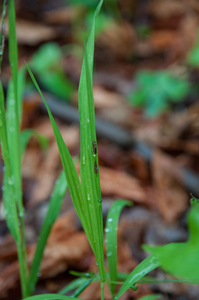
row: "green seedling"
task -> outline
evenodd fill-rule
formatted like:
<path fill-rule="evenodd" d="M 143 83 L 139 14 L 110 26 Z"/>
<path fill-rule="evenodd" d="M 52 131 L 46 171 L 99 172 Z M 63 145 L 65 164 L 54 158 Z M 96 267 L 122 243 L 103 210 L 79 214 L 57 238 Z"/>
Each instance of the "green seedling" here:
<path fill-rule="evenodd" d="M 74 93 L 75 87 L 72 82 L 68 80 L 64 72 L 63 65 L 63 54 L 60 47 L 57 43 L 48 43 L 41 46 L 38 50 L 33 56 L 30 62 L 30 66 L 36 75 L 39 81 L 46 90 L 55 95 L 66 101 L 69 101 Z"/>
<path fill-rule="evenodd" d="M 102 203 L 99 175 L 98 153 L 95 126 L 95 120 L 93 94 L 92 88 L 93 82 L 94 43 L 95 37 L 95 20 L 104 1 L 99 2 L 95 12 L 89 37 L 86 45 L 78 92 L 79 100 L 80 135 L 80 180 L 71 156 L 65 144 L 49 108 L 32 72 L 27 64 L 27 68 L 31 78 L 46 106 L 54 132 L 64 170 L 56 183 L 50 199 L 48 211 L 44 220 L 38 240 L 30 271 L 28 267 L 25 236 L 24 211 L 22 200 L 21 175 L 21 160 L 27 143 L 32 132 L 27 131 L 22 133 L 20 129 L 21 117 L 22 88 L 24 84 L 24 71 L 18 72 L 17 67 L 17 52 L 15 18 L 14 0 L 10 0 L 8 8 L 9 26 L 9 54 L 12 76 L 8 89 L 6 113 L 2 85 L 0 85 L 0 137 L 2 153 L 5 165 L 4 174 L 3 197 L 7 225 L 16 242 L 19 261 L 22 295 L 23 299 L 30 300 L 55 299 L 76 299 L 88 285 L 96 281 L 101 282 L 101 299 L 104 300 L 104 283 L 107 282 L 113 299 L 117 300 L 130 288 L 134 290 L 138 289 L 140 284 L 158 282 L 146 276 L 151 271 L 160 266 L 168 272 L 188 282 L 199 282 L 199 272 L 197 267 L 199 222 L 198 223 L 199 205 L 193 205 L 188 217 L 190 237 L 187 243 L 175 243 L 160 247 L 145 246 L 146 250 L 153 253 L 143 261 L 129 274 L 118 273 L 117 266 L 117 231 L 119 216 L 123 207 L 132 205 L 129 201 L 119 200 L 115 202 L 109 211 L 105 230 L 106 236 L 106 255 L 109 271 L 105 272 L 105 262 L 103 242 L 103 226 Z M 99 274 L 72 272 L 79 277 L 63 289 L 57 294 L 48 294 L 33 296 L 38 277 L 39 270 L 43 254 L 50 231 L 59 213 L 63 198 L 68 186 L 73 203 L 95 256 Z M 159 299 L 160 295 L 150 295 L 143 299 Z M 62 295 L 74 289 L 74 294 L 70 297 Z M 166 279 L 160 282 L 178 282 Z M 118 293 L 116 289 L 117 285 L 122 285 Z"/>
<path fill-rule="evenodd" d="M 144 108 L 145 116 L 152 118 L 156 117 L 162 113 L 169 110 L 172 104 L 182 102 L 188 94 L 190 90 L 190 85 L 186 79 L 178 78 L 171 73 L 167 71 L 139 71 L 135 77 L 135 81 L 138 87 L 132 91 L 128 95 L 128 99 L 130 104 L 136 107 L 140 107 Z"/>

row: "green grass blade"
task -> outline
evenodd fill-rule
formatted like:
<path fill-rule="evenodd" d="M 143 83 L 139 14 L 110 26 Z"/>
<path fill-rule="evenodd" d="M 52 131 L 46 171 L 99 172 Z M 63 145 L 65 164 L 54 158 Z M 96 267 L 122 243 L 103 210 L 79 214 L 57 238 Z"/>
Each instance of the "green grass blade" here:
<path fill-rule="evenodd" d="M 105 279 L 104 259 L 103 248 L 103 231 L 101 199 L 101 194 L 99 176 L 99 171 L 97 149 L 96 135 L 95 126 L 94 105 L 92 87 L 93 82 L 92 81 L 93 68 L 94 50 L 95 28 L 95 19 L 104 1 L 102 0 L 96 9 L 88 41 L 86 46 L 82 69 L 80 80 L 78 95 L 78 100 L 80 123 L 80 149 L 81 147 L 80 165 L 81 183 L 86 211 L 90 225 L 90 235 L 92 239 L 94 247 L 93 250 L 95 254 L 101 278 L 104 283 Z"/>
<path fill-rule="evenodd" d="M 119 217 L 124 206 L 131 206 L 133 203 L 129 201 L 119 200 L 113 204 L 108 213 L 105 231 L 106 233 L 106 252 L 109 270 L 110 277 L 110 281 L 114 282 L 117 281 L 117 235 L 118 223 Z M 111 290 L 112 294 L 114 294 L 116 285 L 115 283 L 111 283 Z"/>
<path fill-rule="evenodd" d="M 129 275 L 122 286 L 117 295 L 115 298 L 115 300 L 119 299 L 124 293 L 140 279 L 151 271 L 160 266 L 160 262 L 158 258 L 156 256 L 152 255 L 148 257 L 137 266 Z"/>
<path fill-rule="evenodd" d="M 86 218 L 85 213 L 85 209 L 84 204 L 82 200 L 83 199 L 82 194 L 81 187 L 78 175 L 76 170 L 72 159 L 68 149 L 65 144 L 58 128 L 56 124 L 49 108 L 46 101 L 43 96 L 41 91 L 30 69 L 27 64 L 27 66 L 28 70 L 31 77 L 46 106 L 49 116 L 54 132 L 59 151 L 62 163 L 69 189 L 70 193 L 73 203 L 81 222 L 84 229 L 91 245 L 91 247 L 93 247 L 92 240 L 90 237 L 88 220 Z"/>
<path fill-rule="evenodd" d="M 6 113 L 7 121 L 7 135 L 8 139 L 9 155 L 13 176 L 14 185 L 15 191 L 15 200 L 18 206 L 19 212 L 21 214 L 23 214 L 22 208 L 22 204 L 20 205 L 21 200 L 22 196 L 21 183 L 21 161 L 20 159 L 21 155 L 19 155 L 20 151 L 19 129 L 19 126 L 17 114 L 17 105 L 15 96 L 14 89 L 13 81 L 11 79 L 8 86 L 7 101 L 7 115 Z"/>
<path fill-rule="evenodd" d="M 40 264 L 42 259 L 44 250 L 52 227 L 59 214 L 63 199 L 66 193 L 67 189 L 67 184 L 64 172 L 62 172 L 59 177 L 55 184 L 55 186 L 49 202 L 49 207 L 43 223 L 42 226 L 39 236 L 31 268 L 30 277 L 30 287 L 32 293 L 34 291 L 38 276 Z"/>
<path fill-rule="evenodd" d="M 58 294 L 64 295 L 65 294 L 77 288 L 78 288 L 86 282 L 88 281 L 88 278 L 83 277 L 79 277 L 81 278 L 78 278 L 69 283 L 69 284 L 59 291 Z"/>
<path fill-rule="evenodd" d="M 11 69 L 14 87 L 15 98 L 16 100 L 18 95 L 17 88 L 17 82 L 18 62 L 18 51 L 17 47 L 16 28 L 16 22 L 15 9 L 15 5 L 14 0 L 9 0 L 8 10 L 8 14 L 9 34 L 9 58 Z"/>
<path fill-rule="evenodd" d="M 82 300 L 84 299 L 69 297 L 70 296 L 65 296 L 57 294 L 41 294 L 43 295 L 38 295 L 25 298 L 22 300 L 75 300 L 73 299 Z"/>
<path fill-rule="evenodd" d="M 2 85 L 0 81 L 0 139 L 3 159 L 4 159 L 5 168 L 4 173 L 3 194 L 4 208 L 6 220 L 9 229 L 12 235 L 16 242 L 19 241 L 18 219 L 16 205 L 14 195 L 13 183 L 12 179 L 12 175 L 9 157 L 8 142 L 7 137 L 6 120 L 4 102 L 4 95 Z"/>
<path fill-rule="evenodd" d="M 144 296 L 138 299 L 139 300 L 154 300 L 163 299 L 162 295 L 158 294 L 156 295 L 150 295 Z"/>
<path fill-rule="evenodd" d="M 18 72 L 17 83 L 17 96 L 18 102 L 17 100 L 18 108 L 18 114 L 19 122 L 21 125 L 22 116 L 22 112 L 23 98 L 23 94 L 25 89 L 26 79 L 26 69 L 23 65 Z"/>
<path fill-rule="evenodd" d="M 88 279 L 79 287 L 78 287 L 72 296 L 73 297 L 77 297 L 91 284 L 93 280 L 92 278 L 88 278 L 90 279 L 86 278 Z"/>

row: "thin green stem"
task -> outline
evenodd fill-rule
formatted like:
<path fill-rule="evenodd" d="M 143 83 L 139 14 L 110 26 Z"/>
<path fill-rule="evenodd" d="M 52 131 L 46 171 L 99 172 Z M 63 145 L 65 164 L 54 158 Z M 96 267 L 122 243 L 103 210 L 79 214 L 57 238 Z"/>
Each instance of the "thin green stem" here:
<path fill-rule="evenodd" d="M 100 286 L 101 284 L 101 300 L 104 300 L 104 282 L 101 282 Z"/>

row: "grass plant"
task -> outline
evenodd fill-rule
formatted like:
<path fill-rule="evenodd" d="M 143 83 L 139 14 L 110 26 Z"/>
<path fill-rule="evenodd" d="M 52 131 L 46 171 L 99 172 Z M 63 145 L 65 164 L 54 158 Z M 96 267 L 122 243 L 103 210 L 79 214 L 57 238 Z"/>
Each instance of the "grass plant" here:
<path fill-rule="evenodd" d="M 119 299 L 129 288 L 136 290 L 139 284 L 158 282 L 146 276 L 152 270 L 160 266 L 170 273 L 183 278 L 187 282 L 199 282 L 199 273 L 196 268 L 198 260 L 198 241 L 199 224 L 198 220 L 199 208 L 196 200 L 189 214 L 190 239 L 187 243 L 171 244 L 156 248 L 144 246 L 152 254 L 139 264 L 130 274 L 118 273 L 117 268 L 117 229 L 119 216 L 123 207 L 132 205 L 129 201 L 119 200 L 114 203 L 108 214 L 105 231 L 106 235 L 106 254 L 109 272 L 105 271 L 105 263 L 103 241 L 104 237 L 103 228 L 102 201 L 100 185 L 97 143 L 95 127 L 95 118 L 92 86 L 93 82 L 93 72 L 95 29 L 95 20 L 103 3 L 101 0 L 96 8 L 88 41 L 86 45 L 78 92 L 79 100 L 80 134 L 80 180 L 71 156 L 65 144 L 45 99 L 30 68 L 26 65 L 31 78 L 42 98 L 46 106 L 53 129 L 63 166 L 63 170 L 55 186 L 49 202 L 49 207 L 38 239 L 35 253 L 31 266 L 28 265 L 25 235 L 24 210 L 22 201 L 21 172 L 21 160 L 28 140 L 33 132 L 29 131 L 21 132 L 20 128 L 21 120 L 22 94 L 24 83 L 24 69 L 18 71 L 14 0 L 9 0 L 8 5 L 9 29 L 9 54 L 12 76 L 8 87 L 6 111 L 5 110 L 3 87 L 0 83 L 0 138 L 2 154 L 5 165 L 4 171 L 3 198 L 7 225 L 17 245 L 21 282 L 22 298 L 27 300 L 62 299 L 76 299 L 88 285 L 97 280 L 101 283 L 101 299 L 104 300 L 104 285 L 106 281 L 114 300 Z M 73 203 L 95 256 L 99 274 L 72 272 L 79 277 L 57 294 L 49 294 L 33 296 L 38 277 L 41 260 L 51 228 L 59 213 L 63 198 L 68 186 Z M 147 296 L 142 300 L 161 299 L 160 295 Z M 63 295 L 71 290 L 75 290 L 74 294 L 70 297 Z M 121 285 L 120 292 L 116 292 L 116 285 Z M 175 282 L 175 280 L 166 280 L 162 282 Z M 186 252 L 178 252 L 183 248 Z M 188 258 L 190 253 L 192 258 Z"/>

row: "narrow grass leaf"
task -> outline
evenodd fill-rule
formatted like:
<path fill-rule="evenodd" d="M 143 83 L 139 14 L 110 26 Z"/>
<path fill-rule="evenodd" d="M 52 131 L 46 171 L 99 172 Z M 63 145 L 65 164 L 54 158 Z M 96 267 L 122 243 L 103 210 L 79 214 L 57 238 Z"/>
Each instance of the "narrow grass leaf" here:
<path fill-rule="evenodd" d="M 41 294 L 43 295 L 38 295 L 25 298 L 22 300 L 75 300 L 73 299 L 82 300 L 84 299 L 77 298 L 66 296 L 61 295 L 57 294 Z"/>
<path fill-rule="evenodd" d="M 27 64 L 27 66 L 28 70 L 31 77 L 46 106 L 49 116 L 54 132 L 59 151 L 62 163 L 69 189 L 70 193 L 73 203 L 81 222 L 84 229 L 91 245 L 92 247 L 92 241 L 90 237 L 89 226 L 88 221 L 85 216 L 85 211 L 84 204 L 82 201 L 83 198 L 82 195 L 81 187 L 78 175 L 76 170 L 72 159 L 68 149 L 65 144 L 58 128 L 56 124 L 49 108 L 46 101 L 43 96 L 41 91 L 30 69 Z"/>
<path fill-rule="evenodd" d="M 39 236 L 31 268 L 30 277 L 30 287 L 32 293 L 34 291 L 38 276 L 39 270 L 39 269 L 43 255 L 44 250 L 52 227 L 59 214 L 63 199 L 66 193 L 67 189 L 67 184 L 64 172 L 62 171 L 58 179 L 55 184 L 55 186 L 50 199 L 48 210 L 43 223 L 42 226 Z"/>
<path fill-rule="evenodd" d="M 4 210 L 7 224 L 10 231 L 12 235 L 16 242 L 20 241 L 19 240 L 18 219 L 16 205 L 14 195 L 14 193 L 12 175 L 10 163 L 7 137 L 6 120 L 4 102 L 4 95 L 2 85 L 0 81 L 0 138 L 2 154 L 4 160 L 5 168 L 4 173 L 3 188 L 3 192 Z"/>
<path fill-rule="evenodd" d="M 155 294 L 157 295 L 148 295 L 140 298 L 137 300 L 154 300 L 163 299 L 163 296 L 159 294 Z"/>
<path fill-rule="evenodd" d="M 13 81 L 15 97 L 16 100 L 18 95 L 17 88 L 17 82 L 18 62 L 18 51 L 17 46 L 16 29 L 16 25 L 15 6 L 15 1 L 13 0 L 9 0 L 8 11 L 8 15 L 9 35 L 9 58 L 11 69 Z"/>
<path fill-rule="evenodd" d="M 18 72 L 17 81 L 17 94 L 18 116 L 20 125 L 21 125 L 22 117 L 22 112 L 23 100 L 23 96 L 25 88 L 26 78 L 26 69 L 24 65 L 23 68 L 22 66 Z"/>
<path fill-rule="evenodd" d="M 72 296 L 73 297 L 77 297 L 91 284 L 93 280 L 92 278 L 88 278 L 90 279 L 86 278 L 88 279 L 79 287 L 78 287 Z"/>
<path fill-rule="evenodd" d="M 78 95 L 78 102 L 80 122 L 80 165 L 81 183 L 83 195 L 88 221 L 91 225 L 89 231 L 92 241 L 92 247 L 95 254 L 102 282 L 106 281 L 105 280 L 104 258 L 103 249 L 103 233 L 102 210 L 101 192 L 100 187 L 97 148 L 95 125 L 94 106 L 92 86 L 93 82 L 92 79 L 93 69 L 94 51 L 95 29 L 95 19 L 102 5 L 103 0 L 101 0 L 96 9 L 90 33 L 85 51 L 81 74 Z"/>
<path fill-rule="evenodd" d="M 21 155 L 20 151 L 19 129 L 19 125 L 17 113 L 18 111 L 16 99 L 14 91 L 14 87 L 13 82 L 11 79 L 8 86 L 7 99 L 7 111 L 6 116 L 8 145 L 9 149 L 9 155 L 12 171 L 13 177 L 13 181 L 15 192 L 15 200 L 18 205 L 19 210 L 20 208 L 20 204 L 19 204 L 22 200 L 21 179 L 21 161 L 20 159 Z M 22 213 L 22 211 L 19 212 Z"/>
<path fill-rule="evenodd" d="M 75 289 L 80 287 L 81 285 L 85 284 L 88 280 L 88 278 L 83 277 L 79 277 L 81 278 L 78 278 L 69 283 L 69 284 L 59 291 L 58 294 L 63 295 Z"/>
<path fill-rule="evenodd" d="M 124 293 L 140 279 L 151 271 L 160 266 L 160 262 L 157 256 L 153 255 L 152 255 L 148 257 L 137 266 L 129 275 L 122 286 L 117 295 L 115 298 L 115 300 L 119 299 Z"/>
<path fill-rule="evenodd" d="M 105 232 L 106 234 L 106 252 L 109 270 L 110 277 L 110 281 L 115 282 L 117 279 L 117 235 L 118 223 L 119 217 L 124 206 L 131 206 L 133 203 L 129 201 L 119 200 L 118 199 L 111 207 L 108 213 L 106 224 Z M 115 283 L 111 283 L 111 290 L 112 294 L 114 294 L 116 285 Z"/>

